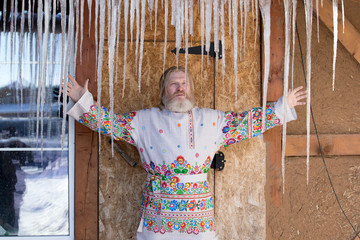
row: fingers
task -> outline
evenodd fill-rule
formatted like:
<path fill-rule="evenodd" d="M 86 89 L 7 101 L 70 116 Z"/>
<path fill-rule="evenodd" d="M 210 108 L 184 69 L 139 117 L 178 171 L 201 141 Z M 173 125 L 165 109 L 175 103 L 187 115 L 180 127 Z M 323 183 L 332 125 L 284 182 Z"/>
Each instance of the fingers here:
<path fill-rule="evenodd" d="M 68 75 L 68 77 L 70 81 L 72 84 L 73 85 L 77 84 L 76 79 L 75 81 L 75 77 L 74 79 L 71 75 Z"/>

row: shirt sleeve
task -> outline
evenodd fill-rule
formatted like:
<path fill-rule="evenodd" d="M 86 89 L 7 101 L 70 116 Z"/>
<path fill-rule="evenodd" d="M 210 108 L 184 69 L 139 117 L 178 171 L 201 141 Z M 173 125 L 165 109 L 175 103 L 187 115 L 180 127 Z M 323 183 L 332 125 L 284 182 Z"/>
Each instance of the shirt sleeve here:
<path fill-rule="evenodd" d="M 263 111 L 262 107 L 258 107 L 241 113 L 236 113 L 231 111 L 220 113 L 220 127 L 218 137 L 218 141 L 220 144 L 220 149 L 249 138 L 254 137 L 261 135 L 262 131 L 262 117 Z M 265 119 L 266 123 L 266 130 L 273 128 L 273 127 L 281 125 L 284 114 L 282 97 L 276 102 L 268 103 L 266 107 L 266 115 Z M 286 121 L 295 120 L 297 116 L 295 110 L 288 107 L 286 102 Z"/>
<path fill-rule="evenodd" d="M 108 110 L 104 107 L 100 107 L 100 111 L 97 103 L 93 99 L 92 94 L 88 91 L 74 104 L 72 103 L 68 104 L 68 109 L 67 114 L 71 116 L 80 123 L 88 127 L 94 131 L 100 132 L 105 135 L 111 136 L 111 128 L 113 131 L 113 138 L 116 140 L 122 140 L 126 142 L 136 146 L 134 138 L 134 123 L 136 118 L 137 112 L 131 112 L 123 114 L 114 114 L 111 117 Z"/>

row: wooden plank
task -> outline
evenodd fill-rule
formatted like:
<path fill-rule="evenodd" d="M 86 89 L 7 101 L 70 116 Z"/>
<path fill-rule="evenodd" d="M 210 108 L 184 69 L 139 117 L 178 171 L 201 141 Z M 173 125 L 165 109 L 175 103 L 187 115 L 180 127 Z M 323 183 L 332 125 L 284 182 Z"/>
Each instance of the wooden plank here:
<path fill-rule="evenodd" d="M 322 148 L 325 156 L 334 156 L 339 155 L 343 156 L 350 155 L 360 155 L 360 134 L 329 134 L 327 135 L 322 135 L 319 137 Z M 306 135 L 288 135 L 286 143 L 286 156 L 306 156 Z M 310 141 L 310 155 L 315 156 L 321 155 L 321 154 L 316 135 L 312 135 Z"/>
<path fill-rule="evenodd" d="M 98 239 L 98 153 L 98 139 L 97 134 L 79 123 L 76 123 L 75 128 L 75 239 L 80 240 L 94 240 Z M 88 35 L 88 28 L 89 24 L 88 19 L 89 14 L 88 7 L 84 6 L 84 24 L 83 39 L 82 62 L 80 64 L 80 51 L 78 50 L 76 70 L 76 78 L 79 84 L 83 85 L 87 79 L 90 79 L 89 85 L 89 89 L 96 98 L 96 84 L 95 80 L 96 74 L 96 68 L 94 59 L 96 58 L 95 41 L 95 34 L 94 24 L 91 25 L 91 36 Z M 79 37 L 78 48 L 80 45 L 80 35 Z M 93 11 L 92 16 L 96 15 Z"/>
<path fill-rule="evenodd" d="M 271 19 L 270 54 L 270 68 L 268 88 L 267 101 L 275 101 L 282 95 L 283 83 L 283 59 L 284 37 L 284 16 L 281 3 L 276 0 L 272 0 L 271 5 Z M 270 195 L 270 203 L 267 199 L 267 209 L 269 208 L 269 204 L 275 206 L 279 206 L 282 204 L 281 181 L 281 127 L 276 127 L 264 133 L 264 140 L 267 144 L 266 165 L 267 170 L 266 177 L 267 175 L 266 184 L 266 196 Z M 264 57 L 262 57 L 262 75 L 264 71 Z M 264 56 L 264 48 L 262 48 L 262 56 Z"/>
<path fill-rule="evenodd" d="M 345 30 L 343 34 L 342 25 L 342 15 L 340 11 L 337 12 L 339 17 L 338 22 L 338 39 L 351 55 L 355 58 L 358 63 L 360 63 L 360 33 L 345 16 Z M 321 21 L 326 25 L 329 30 L 333 33 L 333 15 L 332 2 L 329 0 L 323 0 L 323 8 L 319 0 L 319 16 Z M 316 0 L 313 1 L 314 11 L 316 15 Z"/>

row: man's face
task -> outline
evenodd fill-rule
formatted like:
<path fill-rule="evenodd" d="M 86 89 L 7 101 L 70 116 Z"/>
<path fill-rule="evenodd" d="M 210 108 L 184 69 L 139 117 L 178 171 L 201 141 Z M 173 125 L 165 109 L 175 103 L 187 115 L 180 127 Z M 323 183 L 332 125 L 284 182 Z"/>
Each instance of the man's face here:
<path fill-rule="evenodd" d="M 185 73 L 181 71 L 177 72 L 172 72 L 169 78 L 169 81 L 166 87 L 166 97 L 170 100 L 176 99 L 178 101 L 183 101 L 186 97 L 191 96 L 191 88 L 190 83 L 189 81 L 185 82 Z"/>
<path fill-rule="evenodd" d="M 177 112 L 186 112 L 192 109 L 194 105 L 194 98 L 191 91 L 190 81 L 185 82 L 185 73 L 181 71 L 177 72 L 174 72 L 170 74 L 168 82 L 165 89 L 165 93 L 162 99 L 166 109 Z"/>

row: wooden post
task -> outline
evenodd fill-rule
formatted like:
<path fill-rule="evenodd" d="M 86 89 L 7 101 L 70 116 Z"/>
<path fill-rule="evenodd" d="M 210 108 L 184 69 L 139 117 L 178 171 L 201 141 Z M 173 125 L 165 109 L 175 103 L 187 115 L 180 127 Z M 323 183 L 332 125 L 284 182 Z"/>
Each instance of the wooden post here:
<path fill-rule="evenodd" d="M 97 133 L 76 122 L 75 127 L 75 240 L 92 240 L 98 239 L 98 164 L 98 138 Z M 89 11 L 87 6 L 84 6 L 83 44 L 82 55 L 82 62 L 80 62 L 80 34 L 79 36 L 77 57 L 76 70 L 76 79 L 81 86 L 85 83 L 86 79 L 90 79 L 89 86 L 89 90 L 96 97 L 96 70 L 95 61 L 96 57 L 95 40 L 95 33 L 94 24 L 91 24 L 91 36 L 88 35 L 89 22 L 88 21 Z M 95 16 L 94 11 L 91 16 Z"/>
<path fill-rule="evenodd" d="M 283 71 L 284 27 L 284 17 L 282 5 L 276 0 L 272 0 L 271 5 L 271 25 L 270 48 L 270 68 L 268 88 L 267 97 L 267 101 L 272 102 L 277 100 L 282 95 L 283 83 Z M 270 196 L 270 204 L 267 199 L 267 209 L 269 204 L 276 206 L 280 206 L 282 202 L 281 175 L 281 127 L 276 127 L 264 133 L 264 140 L 267 144 L 266 149 L 267 149 L 266 158 L 267 173 L 266 186 L 266 196 Z M 264 48 L 262 48 L 262 69 L 264 69 Z"/>

